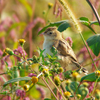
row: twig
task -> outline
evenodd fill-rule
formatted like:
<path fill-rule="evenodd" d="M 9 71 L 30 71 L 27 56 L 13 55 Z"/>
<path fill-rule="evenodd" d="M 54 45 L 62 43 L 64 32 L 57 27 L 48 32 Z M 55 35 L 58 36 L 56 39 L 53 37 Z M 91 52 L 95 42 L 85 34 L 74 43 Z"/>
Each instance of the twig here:
<path fill-rule="evenodd" d="M 46 85 L 49 89 L 56 99 L 57 100 L 58 100 L 58 99 L 50 87 L 47 83 L 43 77 L 42 79 Z"/>

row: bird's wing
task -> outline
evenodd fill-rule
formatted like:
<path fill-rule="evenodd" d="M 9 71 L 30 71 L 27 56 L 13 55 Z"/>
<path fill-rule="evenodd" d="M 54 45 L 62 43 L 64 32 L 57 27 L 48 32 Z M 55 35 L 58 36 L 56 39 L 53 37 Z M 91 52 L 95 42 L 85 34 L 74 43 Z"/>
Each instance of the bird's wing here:
<path fill-rule="evenodd" d="M 77 61 L 76 57 L 72 49 L 67 41 L 63 40 L 59 40 L 55 41 L 54 45 L 57 49 L 59 54 L 66 57 L 66 56 L 70 56 L 74 61 Z"/>

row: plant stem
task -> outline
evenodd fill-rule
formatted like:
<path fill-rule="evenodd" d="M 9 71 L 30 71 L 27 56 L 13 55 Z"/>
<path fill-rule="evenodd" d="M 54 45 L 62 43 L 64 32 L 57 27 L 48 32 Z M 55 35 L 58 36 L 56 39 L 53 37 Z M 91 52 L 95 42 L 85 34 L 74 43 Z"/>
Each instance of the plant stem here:
<path fill-rule="evenodd" d="M 66 100 L 63 94 L 62 93 L 62 92 L 56 85 L 52 80 L 49 75 L 48 77 L 49 79 L 59 92 L 61 95 L 63 99 L 64 100 Z"/>
<path fill-rule="evenodd" d="M 94 92 L 94 91 L 98 81 L 99 77 L 98 77 L 95 82 L 93 90 L 91 94 L 92 97 Z"/>
<path fill-rule="evenodd" d="M 97 11 L 90 1 L 91 0 L 86 0 L 88 4 L 89 4 L 93 11 L 98 21 L 98 22 L 100 26 L 100 19 L 99 15 Z"/>
<path fill-rule="evenodd" d="M 50 87 L 45 80 L 44 77 L 42 79 L 46 85 L 49 89 L 56 99 L 57 100 L 58 100 L 58 99 Z"/>
<path fill-rule="evenodd" d="M 24 60 L 26 60 L 21 57 L 15 54 L 13 54 L 13 55 L 18 57 Z"/>
<path fill-rule="evenodd" d="M 83 41 L 84 45 L 85 45 L 90 56 L 94 65 L 97 71 L 97 69 L 98 69 L 91 55 L 87 45 L 82 34 L 80 33 L 79 33 L 81 37 L 81 38 Z"/>
<path fill-rule="evenodd" d="M 85 65 L 82 67 L 87 66 L 93 63 L 89 63 Z M 99 60 L 100 60 L 100 58 L 97 59 L 93 61 L 95 62 Z"/>

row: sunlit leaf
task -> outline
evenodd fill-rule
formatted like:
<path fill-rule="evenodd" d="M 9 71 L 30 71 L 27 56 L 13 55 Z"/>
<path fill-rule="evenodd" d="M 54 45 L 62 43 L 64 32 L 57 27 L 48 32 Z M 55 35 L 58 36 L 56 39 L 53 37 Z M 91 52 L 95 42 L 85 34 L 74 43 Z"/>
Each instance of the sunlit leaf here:
<path fill-rule="evenodd" d="M 91 24 L 90 25 L 94 24 L 95 25 L 99 25 L 98 21 L 91 21 Z"/>
<path fill-rule="evenodd" d="M 87 75 L 82 77 L 81 79 L 81 83 L 83 81 L 86 81 L 95 82 L 97 78 L 95 74 L 96 73 L 91 73 Z M 99 83 L 100 79 L 100 77 L 98 80 Z"/>
<path fill-rule="evenodd" d="M 88 46 L 90 47 L 95 55 L 98 56 L 100 52 L 100 34 L 95 34 L 97 35 L 94 35 L 87 39 Z"/>
<path fill-rule="evenodd" d="M 59 24 L 58 31 L 62 32 L 68 28 L 69 26 L 70 28 L 70 24 L 67 22 L 62 23 L 60 26 Z"/>
<path fill-rule="evenodd" d="M 68 20 L 64 20 L 62 21 L 54 22 L 53 24 L 53 22 L 46 26 L 42 29 L 39 31 L 38 35 L 45 31 L 48 27 L 52 27 L 56 26 L 57 27 L 63 23 L 66 22 L 68 22 Z"/>
<path fill-rule="evenodd" d="M 96 34 L 96 33 L 92 27 L 91 28 L 91 23 L 88 18 L 84 17 L 80 17 L 82 18 L 79 18 L 81 23 L 86 26 L 93 32 Z"/>
<path fill-rule="evenodd" d="M 89 19 L 85 17 L 80 17 L 79 19 L 84 21 L 88 21 L 89 23 Z"/>

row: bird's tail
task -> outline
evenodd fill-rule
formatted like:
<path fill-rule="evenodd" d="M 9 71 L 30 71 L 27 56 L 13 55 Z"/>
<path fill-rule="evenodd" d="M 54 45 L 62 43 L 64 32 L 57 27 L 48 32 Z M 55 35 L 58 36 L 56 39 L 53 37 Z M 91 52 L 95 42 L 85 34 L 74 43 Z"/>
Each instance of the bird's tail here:
<path fill-rule="evenodd" d="M 81 70 L 83 73 L 87 74 L 89 72 L 77 62 L 76 61 L 72 61 L 79 69 L 77 71 Z"/>

